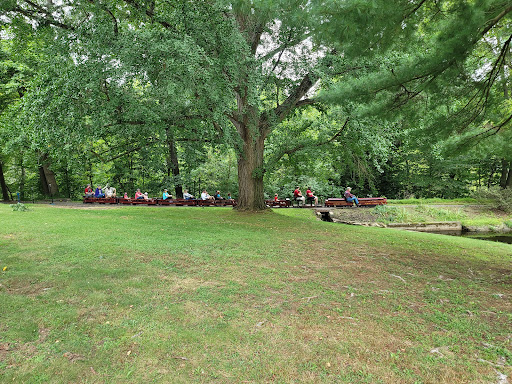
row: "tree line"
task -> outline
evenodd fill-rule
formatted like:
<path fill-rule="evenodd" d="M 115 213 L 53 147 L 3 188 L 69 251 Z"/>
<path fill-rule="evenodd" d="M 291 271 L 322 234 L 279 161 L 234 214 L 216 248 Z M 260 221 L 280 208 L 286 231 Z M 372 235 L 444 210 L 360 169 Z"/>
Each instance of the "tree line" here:
<path fill-rule="evenodd" d="M 15 190 L 27 196 L 58 195 L 77 197 L 85 183 L 110 183 L 121 189 L 145 188 L 154 191 L 172 186 L 179 197 L 184 187 L 198 186 L 229 191 L 239 199 L 239 210 L 264 210 L 264 195 L 289 194 L 296 184 L 309 185 L 326 197 L 351 184 L 363 195 L 454 197 L 467 194 L 476 186 L 512 186 L 512 160 L 510 124 L 512 117 L 509 88 L 511 27 L 509 2 L 496 0 L 462 1 L 425 0 L 371 1 L 221 1 L 92 0 L 66 2 L 11 0 L 0 6 L 0 140 L 0 182 L 4 200 Z"/>

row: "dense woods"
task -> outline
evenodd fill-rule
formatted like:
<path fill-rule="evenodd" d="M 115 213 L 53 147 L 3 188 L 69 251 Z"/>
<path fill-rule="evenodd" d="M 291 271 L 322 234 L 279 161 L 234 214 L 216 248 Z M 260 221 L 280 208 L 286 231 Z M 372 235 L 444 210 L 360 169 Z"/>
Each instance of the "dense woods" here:
<path fill-rule="evenodd" d="M 510 82 L 512 27 L 510 2 L 497 0 L 457 1 L 436 0 L 316 1 L 294 0 L 212 1 L 102 0 L 46 1 L 10 0 L 0 5 L 0 182 L 3 200 L 14 199 L 18 191 L 24 200 L 55 196 L 79 198 L 86 184 L 108 184 L 132 196 L 137 187 L 157 196 L 165 187 L 180 197 L 185 187 L 197 194 L 202 189 L 228 191 L 239 200 L 239 210 L 264 209 L 264 196 L 290 196 L 295 186 L 312 187 L 320 197 L 337 196 L 348 184 L 360 195 L 384 195 L 389 198 L 418 197 L 463 197 L 481 188 L 512 188 L 512 110 Z"/>

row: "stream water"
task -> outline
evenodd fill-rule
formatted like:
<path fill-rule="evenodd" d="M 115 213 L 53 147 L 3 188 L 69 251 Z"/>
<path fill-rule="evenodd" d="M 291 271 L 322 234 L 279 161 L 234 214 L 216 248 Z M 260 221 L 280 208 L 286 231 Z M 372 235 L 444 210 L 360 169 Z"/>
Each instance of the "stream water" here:
<path fill-rule="evenodd" d="M 505 243 L 512 244 L 512 234 L 476 234 L 472 233 L 474 234 L 462 234 L 462 236 L 477 239 L 485 240 L 490 241 L 501 242 Z"/>

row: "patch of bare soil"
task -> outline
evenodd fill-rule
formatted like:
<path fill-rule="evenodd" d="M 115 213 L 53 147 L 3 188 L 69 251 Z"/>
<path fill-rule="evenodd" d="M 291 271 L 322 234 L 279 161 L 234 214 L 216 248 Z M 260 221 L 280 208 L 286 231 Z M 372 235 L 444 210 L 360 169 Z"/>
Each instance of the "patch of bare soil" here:
<path fill-rule="evenodd" d="M 369 223 L 377 222 L 379 215 L 373 212 L 373 208 L 359 207 L 355 207 L 351 208 L 347 208 L 339 209 L 335 210 L 332 214 L 333 218 L 346 222 L 350 222 Z"/>
<path fill-rule="evenodd" d="M 106 205 L 108 204 L 102 205 L 88 205 L 80 203 L 69 203 L 67 204 L 59 204 L 51 205 L 54 207 L 70 209 L 92 210 L 99 210 L 114 209 L 118 209 L 121 207 L 118 205 L 112 204 Z"/>

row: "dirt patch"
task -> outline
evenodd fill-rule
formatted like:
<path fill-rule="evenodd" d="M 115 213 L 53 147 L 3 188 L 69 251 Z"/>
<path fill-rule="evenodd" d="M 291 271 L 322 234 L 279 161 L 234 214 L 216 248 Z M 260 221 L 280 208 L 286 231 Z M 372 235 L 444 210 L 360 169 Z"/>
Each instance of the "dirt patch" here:
<path fill-rule="evenodd" d="M 374 210 L 370 208 L 354 207 L 356 208 L 350 208 L 338 209 L 334 211 L 332 215 L 334 219 L 342 220 L 348 222 L 359 222 L 364 223 L 377 222 L 380 216 L 374 212 Z"/>
<path fill-rule="evenodd" d="M 37 296 L 51 289 L 47 284 L 38 283 L 34 283 L 29 281 L 17 280 L 12 280 L 5 283 L 2 287 L 6 289 L 9 294 L 22 295 L 31 296 L 29 297 Z"/>
<path fill-rule="evenodd" d="M 118 209 L 122 207 L 118 205 L 84 205 L 76 203 L 76 204 L 57 205 L 53 205 L 53 207 L 64 208 L 69 209 L 90 210 L 99 210 Z"/>

